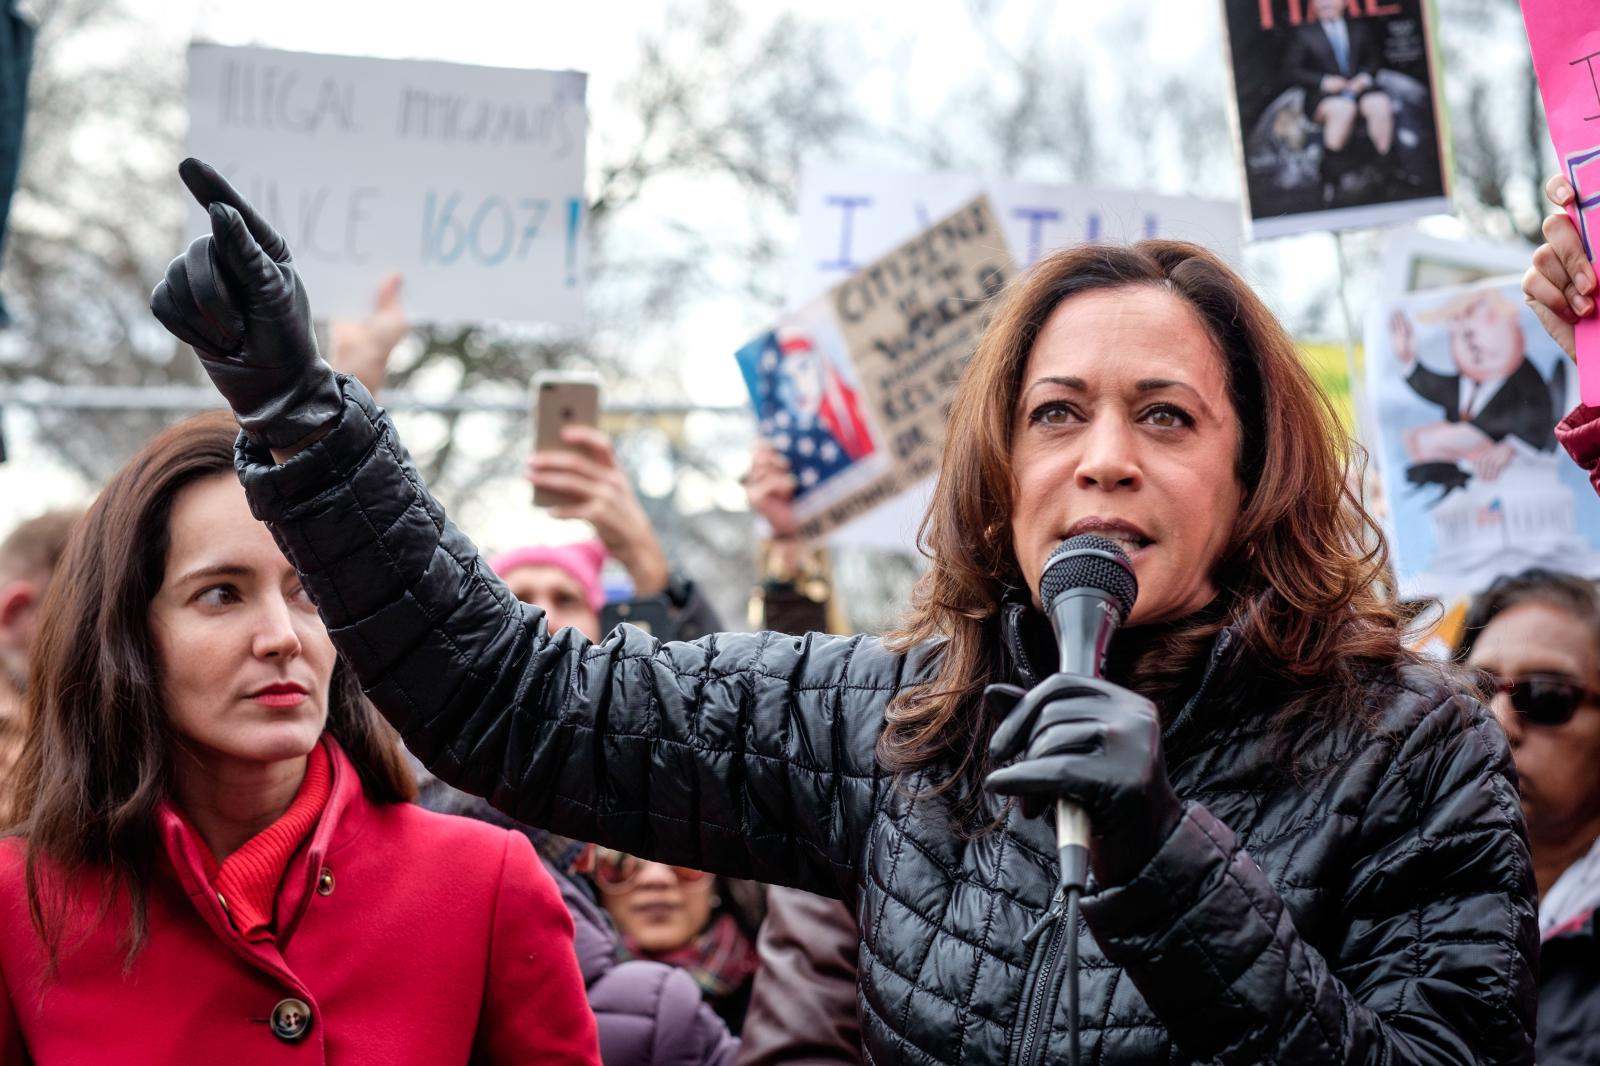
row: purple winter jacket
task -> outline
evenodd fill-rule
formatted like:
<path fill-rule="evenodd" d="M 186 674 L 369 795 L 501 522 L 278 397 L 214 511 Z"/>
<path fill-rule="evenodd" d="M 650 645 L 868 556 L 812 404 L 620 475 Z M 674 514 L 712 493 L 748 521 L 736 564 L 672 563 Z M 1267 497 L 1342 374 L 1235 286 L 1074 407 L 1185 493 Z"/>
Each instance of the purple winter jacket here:
<path fill-rule="evenodd" d="M 702 1064 L 733 1066 L 740 1046 L 720 1017 L 703 1001 L 700 988 L 684 969 L 648 960 L 617 961 L 617 936 L 606 915 L 581 886 L 546 862 L 575 921 L 575 948 L 590 1004 L 598 1023 L 601 1056 L 605 1066 L 686 1066 Z"/>

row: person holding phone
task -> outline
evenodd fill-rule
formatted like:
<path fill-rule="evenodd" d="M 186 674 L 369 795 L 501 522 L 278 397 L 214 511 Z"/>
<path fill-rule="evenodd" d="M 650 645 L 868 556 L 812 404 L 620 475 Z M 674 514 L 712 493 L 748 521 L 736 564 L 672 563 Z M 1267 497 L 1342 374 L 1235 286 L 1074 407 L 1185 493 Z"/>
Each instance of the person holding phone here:
<path fill-rule="evenodd" d="M 688 640 L 721 629 L 720 618 L 693 581 L 673 568 L 627 474 L 619 464 L 611 438 L 593 425 L 570 423 L 562 426 L 555 438 L 562 446 L 539 449 L 527 460 L 526 475 L 536 491 L 556 500 L 548 512 L 555 518 L 585 521 L 593 528 L 602 551 L 622 564 L 630 577 L 635 605 L 651 600 L 664 609 L 674 636 Z M 600 616 L 604 597 L 591 604 L 594 620 L 574 621 L 580 631 L 597 636 L 605 629 Z M 523 588 L 517 598 L 542 604 L 533 588 Z M 503 574 L 516 592 L 519 584 Z M 587 577 L 578 582 L 588 588 Z"/>
<path fill-rule="evenodd" d="M 592 424 L 573 423 L 562 426 L 551 445 L 535 451 L 526 462 L 526 476 L 541 499 L 549 500 L 549 514 L 555 518 L 585 521 L 590 525 L 607 553 L 625 566 L 638 597 L 656 596 L 665 592 L 672 579 L 672 568 L 626 472 L 620 467 L 611 438 Z"/>
<path fill-rule="evenodd" d="M 636 601 L 659 601 L 669 613 L 673 635 L 699 635 L 722 628 L 716 614 L 690 581 L 674 571 L 626 474 L 619 465 L 611 438 L 598 429 L 598 385 L 590 373 L 549 373 L 535 381 L 535 451 L 526 463 L 526 476 L 535 487 L 535 503 L 549 508 L 552 517 L 587 521 L 598 536 L 592 547 L 534 546 L 517 551 L 555 554 L 511 578 L 508 570 L 497 570 L 525 602 L 538 603 L 550 614 L 553 626 L 572 625 L 596 638 L 604 628 L 600 614 L 605 602 L 598 574 L 607 554 L 621 562 L 630 577 Z M 366 319 L 330 321 L 328 362 L 335 370 L 355 376 L 376 397 L 383 386 L 393 351 L 409 332 L 409 321 L 399 296 L 403 278 L 391 273 L 379 284 L 372 313 Z M 581 557 L 593 554 L 596 546 L 600 554 L 593 564 Z"/>

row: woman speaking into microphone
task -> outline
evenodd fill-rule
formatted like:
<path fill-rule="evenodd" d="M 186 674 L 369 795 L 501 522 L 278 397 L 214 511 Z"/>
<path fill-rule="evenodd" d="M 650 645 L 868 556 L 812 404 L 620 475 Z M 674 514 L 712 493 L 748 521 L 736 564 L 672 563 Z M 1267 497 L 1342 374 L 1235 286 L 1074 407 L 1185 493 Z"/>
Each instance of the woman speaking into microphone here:
<path fill-rule="evenodd" d="M 1045 258 L 1003 293 L 953 403 L 941 473 L 922 534 L 930 565 L 902 628 L 889 638 L 729 634 L 664 645 L 627 626 L 595 644 L 509 595 L 426 490 L 385 415 L 355 380 L 333 374 L 316 353 L 307 298 L 284 241 L 210 168 L 191 159 L 179 170 L 213 224 L 171 267 L 151 299 L 158 318 L 194 349 L 242 424 L 237 466 L 256 514 L 271 526 L 367 692 L 435 773 L 529 823 L 658 861 L 838 895 L 853 905 L 861 933 L 858 992 L 866 1053 L 872 1063 L 1060 1062 L 1069 1048 L 1068 945 L 1079 948 L 1082 1055 L 1092 1063 L 1531 1062 L 1536 922 L 1528 855 L 1505 739 L 1477 703 L 1403 650 L 1398 612 L 1374 590 L 1384 562 L 1369 519 L 1346 486 L 1342 437 L 1284 330 L 1237 276 L 1202 248 L 1170 241 L 1074 249 Z M 1130 554 L 1140 592 L 1100 681 L 1054 673 L 1057 653 L 1036 593 L 1043 566 L 1060 540 L 1089 531 L 1116 541 Z M 1075 803 L 1092 823 L 1092 876 L 1076 929 L 1053 904 L 1059 877 L 1052 822 L 1023 810 Z M 1026 689 L 1024 724 L 997 731 L 1012 700 L 984 700 L 997 682 Z"/>

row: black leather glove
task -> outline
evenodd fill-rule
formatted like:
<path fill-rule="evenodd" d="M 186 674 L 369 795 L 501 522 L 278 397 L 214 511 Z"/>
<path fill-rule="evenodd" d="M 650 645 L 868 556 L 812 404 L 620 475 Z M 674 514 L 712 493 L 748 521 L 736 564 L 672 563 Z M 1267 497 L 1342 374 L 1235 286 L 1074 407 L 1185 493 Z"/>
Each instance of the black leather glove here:
<path fill-rule="evenodd" d="M 179 175 L 199 203 L 209 211 L 212 234 L 192 241 L 185 254 L 173 260 L 151 296 L 151 311 L 170 332 L 195 349 L 208 375 L 229 404 L 245 432 L 259 444 L 284 449 L 307 438 L 337 417 L 343 403 L 333 370 L 321 359 L 315 340 L 308 300 L 285 242 L 217 171 L 193 157 L 180 164 Z"/>
<path fill-rule="evenodd" d="M 1024 814 L 1033 817 L 1061 798 L 1077 804 L 1088 814 L 1092 829 L 1091 858 L 1097 879 L 1106 886 L 1124 883 L 1140 871 L 1179 822 L 1183 809 L 1167 778 L 1160 742 L 1161 728 L 1156 706 L 1137 694 L 1107 681 L 1057 673 L 1027 692 L 1013 685 L 991 685 L 984 695 L 991 705 L 1008 715 L 991 738 L 989 753 L 994 764 L 1002 764 L 1026 749 L 1023 760 L 988 774 L 984 786 L 993 792 L 1022 797 Z"/>

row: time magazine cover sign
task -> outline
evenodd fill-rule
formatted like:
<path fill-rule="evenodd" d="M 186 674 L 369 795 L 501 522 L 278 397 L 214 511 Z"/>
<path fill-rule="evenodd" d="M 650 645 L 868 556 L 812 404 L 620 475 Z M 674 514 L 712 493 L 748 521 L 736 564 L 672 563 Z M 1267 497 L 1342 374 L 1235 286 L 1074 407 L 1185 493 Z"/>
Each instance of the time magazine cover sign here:
<path fill-rule="evenodd" d="M 1248 223 L 1255 238 L 1384 224 L 1448 210 L 1448 182 L 1428 0 L 1222 0 Z"/>

